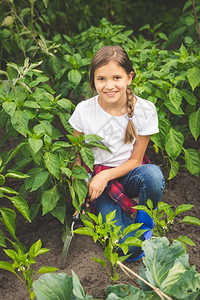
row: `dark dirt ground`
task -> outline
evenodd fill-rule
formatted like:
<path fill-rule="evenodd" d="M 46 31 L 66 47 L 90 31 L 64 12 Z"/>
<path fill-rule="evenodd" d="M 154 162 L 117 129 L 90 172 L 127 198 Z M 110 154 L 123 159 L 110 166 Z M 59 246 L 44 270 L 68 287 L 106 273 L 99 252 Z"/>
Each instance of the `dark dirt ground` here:
<path fill-rule="evenodd" d="M 42 216 L 39 213 L 30 225 L 22 216 L 17 216 L 17 235 L 20 241 L 25 244 L 28 248 L 40 238 L 44 247 L 52 250 L 47 253 L 36 258 L 37 264 L 33 267 L 37 270 L 41 266 L 47 266 L 57 267 L 59 272 L 64 272 L 70 275 L 72 269 L 78 276 L 85 292 L 97 298 L 105 299 L 105 288 L 113 283 L 102 266 L 93 261 L 91 257 L 103 258 L 103 249 L 101 245 L 97 243 L 95 244 L 90 237 L 78 235 L 73 236 L 64 270 L 60 270 L 61 255 L 63 244 L 61 239 L 62 231 L 62 224 L 56 219 L 49 215 Z M 178 175 L 173 179 L 171 183 L 167 183 L 162 200 L 175 207 L 179 205 L 188 203 L 194 205 L 193 209 L 185 214 L 200 217 L 200 211 L 199 205 L 200 197 L 200 185 L 199 179 L 189 174 L 185 169 L 181 169 Z M 15 275 L 4 270 L 0 270 L 0 300 L 28 300 L 29 298 L 25 287 Z M 187 247 L 190 258 L 190 265 L 196 265 L 197 272 L 200 272 L 200 227 L 187 224 L 181 224 L 172 231 L 171 237 L 176 238 L 181 235 L 188 235 L 195 243 L 196 247 Z M 119 270 L 120 280 L 116 283 L 132 284 L 137 286 L 137 280 L 131 281 L 123 272 Z M 139 267 L 142 263 L 142 259 L 136 262 L 126 262 L 125 264 L 138 274 Z M 1 248 L 0 253 L 0 260 L 6 260 L 6 257 Z M 75 226 L 81 226 L 80 222 Z"/>

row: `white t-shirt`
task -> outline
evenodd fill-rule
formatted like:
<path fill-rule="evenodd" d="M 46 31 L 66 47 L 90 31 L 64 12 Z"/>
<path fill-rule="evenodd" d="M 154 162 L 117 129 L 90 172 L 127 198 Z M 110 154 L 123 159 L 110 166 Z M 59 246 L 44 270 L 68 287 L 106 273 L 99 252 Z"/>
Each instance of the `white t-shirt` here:
<path fill-rule="evenodd" d="M 102 143 L 110 149 L 111 153 L 96 147 L 92 148 L 95 158 L 95 164 L 103 164 L 103 165 L 115 167 L 127 161 L 131 156 L 134 146 L 135 140 L 131 143 L 124 143 L 124 138 L 129 116 L 127 114 L 120 116 L 113 116 L 102 109 L 98 102 L 98 96 L 95 96 L 78 104 L 69 121 L 70 125 L 76 130 L 86 135 L 89 134 L 97 134 L 103 138 Z M 137 96 L 137 101 L 135 107 L 133 121 L 137 134 L 143 136 L 154 134 L 159 131 L 157 113 L 154 104 Z"/>

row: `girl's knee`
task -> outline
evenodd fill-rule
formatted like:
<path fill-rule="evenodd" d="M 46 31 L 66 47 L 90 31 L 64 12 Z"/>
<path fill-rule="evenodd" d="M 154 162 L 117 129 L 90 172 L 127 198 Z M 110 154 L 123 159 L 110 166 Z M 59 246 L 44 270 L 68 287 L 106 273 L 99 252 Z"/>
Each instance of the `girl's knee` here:
<path fill-rule="evenodd" d="M 162 172 L 159 166 L 151 164 L 149 164 L 147 168 L 148 175 L 147 178 L 148 176 L 148 181 L 150 181 L 149 183 L 153 185 L 154 187 L 158 187 L 162 189 L 162 191 L 165 187 L 165 180 Z"/>

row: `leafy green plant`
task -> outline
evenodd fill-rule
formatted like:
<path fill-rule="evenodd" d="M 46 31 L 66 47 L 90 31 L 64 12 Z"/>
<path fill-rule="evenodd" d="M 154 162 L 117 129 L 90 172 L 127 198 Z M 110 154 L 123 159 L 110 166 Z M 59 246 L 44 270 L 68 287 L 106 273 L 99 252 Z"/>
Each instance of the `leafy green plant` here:
<path fill-rule="evenodd" d="M 8 262 L 4 261 L 0 261 L 0 268 L 13 273 L 19 278 L 21 282 L 25 284 L 29 294 L 30 299 L 34 299 L 35 295 L 32 289 L 33 279 L 33 277 L 37 274 L 48 273 L 52 272 L 57 271 L 57 268 L 50 267 L 46 266 L 41 267 L 37 272 L 32 269 L 32 265 L 36 263 L 35 258 L 40 255 L 44 254 L 50 250 L 42 247 L 42 244 L 40 240 L 39 240 L 31 246 L 28 252 L 26 252 L 25 247 L 24 245 L 20 245 L 20 247 L 13 243 L 13 246 L 15 246 L 16 250 L 10 249 L 4 249 L 4 251 L 8 257 L 12 259 L 13 263 L 12 264 Z"/>
<path fill-rule="evenodd" d="M 79 280 L 79 279 L 72 269 L 72 276 L 70 276 L 64 273 L 50 274 L 46 274 L 41 276 L 38 280 L 34 281 L 33 285 L 33 289 L 36 296 L 37 300 L 54 300 L 56 297 L 57 299 L 70 300 L 76 299 L 83 300 L 91 300 L 94 298 L 93 297 L 85 293 Z"/>
<path fill-rule="evenodd" d="M 145 253 L 145 257 L 143 259 L 144 267 L 140 267 L 139 275 L 135 273 L 130 269 L 118 261 L 119 266 L 130 276 L 134 275 L 139 279 L 140 288 L 130 285 L 124 285 L 120 284 L 116 285 L 108 286 L 106 290 L 106 300 L 116 299 L 119 300 L 124 299 L 129 300 L 133 299 L 140 300 L 153 299 L 157 300 L 162 299 L 182 299 L 186 300 L 193 299 L 198 299 L 200 294 L 199 286 L 200 284 L 200 274 L 195 270 L 195 266 L 190 266 L 188 262 L 189 256 L 182 244 L 178 241 L 174 241 L 170 247 L 167 237 L 155 237 L 150 240 L 144 242 L 142 247 Z M 76 274 L 72 270 L 72 277 L 71 277 L 64 273 L 52 274 L 47 274 L 43 275 L 33 283 L 33 288 L 38 300 L 54 299 L 55 295 L 60 299 L 71 299 L 75 296 L 79 299 L 93 299 L 92 296 L 85 295 L 85 294 Z M 49 291 L 53 291 L 53 293 L 49 293 Z"/>
<path fill-rule="evenodd" d="M 179 214 L 190 210 L 194 207 L 194 205 L 186 204 L 179 205 L 174 211 L 172 207 L 172 206 L 162 201 L 158 202 L 158 206 L 154 211 L 153 207 L 153 203 L 149 198 L 147 201 L 147 206 L 139 205 L 135 207 L 138 210 L 142 210 L 146 212 L 153 220 L 154 222 L 153 235 L 160 237 L 164 236 L 169 237 L 169 234 L 172 232 L 174 227 L 181 223 L 183 223 L 200 226 L 200 221 L 198 218 L 191 216 L 185 216 L 180 221 L 180 217 Z M 184 236 L 180 236 L 176 239 L 178 240 L 184 244 L 185 243 L 192 246 L 195 246 L 195 244 L 189 237 L 182 235 Z"/>
<path fill-rule="evenodd" d="M 30 218 L 30 214 L 29 207 L 25 199 L 24 199 L 17 194 L 20 194 L 13 189 L 9 187 L 5 186 L 6 177 L 7 178 L 24 179 L 28 177 L 29 176 L 20 172 L 9 172 L 5 174 L 4 171 L 4 167 L 6 167 L 2 165 L 2 159 L 0 155 L 0 196 L 3 200 L 0 208 L 0 212 L 1 216 L 0 221 L 2 222 L 6 229 L 14 240 L 18 243 L 19 243 L 19 241 L 16 235 L 16 229 L 15 224 L 16 214 L 15 210 L 7 207 L 3 205 L 4 200 L 8 200 L 7 199 L 11 202 L 15 209 L 16 209 L 30 222 L 31 222 Z M 6 247 L 6 239 L 9 240 L 8 236 L 5 238 L 2 231 L 0 229 L 0 246 L 5 247 Z"/>
<path fill-rule="evenodd" d="M 121 226 L 115 226 L 116 221 L 114 221 L 116 211 L 114 211 L 109 213 L 106 217 L 106 222 L 104 223 L 101 213 L 97 216 L 93 214 L 88 213 L 90 220 L 88 220 L 83 217 L 82 219 L 85 226 L 77 229 L 73 231 L 74 233 L 87 235 L 92 237 L 95 242 L 100 242 L 104 247 L 104 253 L 106 260 L 95 258 L 92 259 L 99 263 L 106 268 L 108 274 L 113 281 L 120 279 L 117 271 L 118 266 L 117 261 L 123 262 L 125 260 L 131 255 L 128 254 L 129 246 L 135 246 L 142 247 L 142 241 L 138 238 L 147 230 L 138 230 L 142 224 L 140 223 L 132 224 L 126 228 L 122 233 Z M 127 234 L 136 230 L 135 237 L 127 237 L 124 242 L 122 240 Z M 124 255 L 125 256 L 120 256 L 119 249 Z"/>
<path fill-rule="evenodd" d="M 19 144 L 12 150 L 4 154 L 4 168 L 15 158 L 16 162 L 9 170 L 11 172 L 17 172 L 28 168 L 27 172 L 28 176 L 25 180 L 20 192 L 22 196 L 27 196 L 29 192 L 35 192 L 39 201 L 31 206 L 31 219 L 33 219 L 42 204 L 43 215 L 49 212 L 63 223 L 66 216 L 67 199 L 71 198 L 74 206 L 77 210 L 87 194 L 87 185 L 84 179 L 88 177 L 86 170 L 80 166 L 75 166 L 75 160 L 80 155 L 85 164 L 92 170 L 94 162 L 94 155 L 90 148 L 97 147 L 108 150 L 102 143 L 101 138 L 95 135 L 79 136 L 76 138 L 72 135 L 73 131 L 68 122 L 71 110 L 74 106 L 67 98 L 54 97 L 54 91 L 45 83 L 49 78 L 43 75 L 41 71 L 35 68 L 42 63 L 35 64 L 31 64 L 27 58 L 21 68 L 13 63 L 8 64 L 8 69 L 5 75 L 9 78 L 1 84 L 0 94 L 0 98 L 2 121 L 2 130 L 6 129 L 8 133 L 2 141 L 2 144 L 8 138 L 13 135 L 19 139 Z M 64 138 L 60 130 L 66 133 Z M 85 138 L 87 138 L 88 143 L 85 143 Z M 71 178 L 74 178 L 73 185 Z"/>
<path fill-rule="evenodd" d="M 52 55 L 47 53 L 42 57 L 43 61 L 41 65 L 44 74 L 39 73 L 34 64 L 24 64 L 24 68 L 18 67 L 14 63 L 8 64 L 7 70 L 1 72 L 3 76 L 9 76 L 8 80 L 2 84 L 4 97 L 2 99 L 6 99 L 5 110 L 13 115 L 11 124 L 18 128 L 27 127 L 38 118 L 51 123 L 54 128 L 53 118 L 58 117 L 66 130 L 70 132 L 70 127 L 67 121 L 73 108 L 72 104 L 66 102 L 60 106 L 67 96 L 77 104 L 77 99 L 88 96 L 87 84 L 88 80 L 88 64 L 95 51 L 105 45 L 122 45 L 127 52 L 133 64 L 136 74 L 132 87 L 136 95 L 140 96 L 153 102 L 157 108 L 159 119 L 159 133 L 151 137 L 156 149 L 159 149 L 163 159 L 163 163 L 169 170 L 169 180 L 178 174 L 179 165 L 185 166 L 192 175 L 199 176 L 199 154 L 196 148 L 188 148 L 188 143 L 197 141 L 199 134 L 199 120 L 200 116 L 198 95 L 200 83 L 199 79 L 199 45 L 185 43 L 176 51 L 161 49 L 158 45 L 158 39 L 168 40 L 168 36 L 156 32 L 160 25 L 154 26 L 153 32 L 156 38 L 152 41 L 146 40 L 141 34 L 137 39 L 131 30 L 126 30 L 124 25 L 113 25 L 104 18 L 100 22 L 99 27 L 91 27 L 80 34 L 71 36 L 63 35 L 56 35 L 53 39 L 56 46 L 60 45 Z M 24 101 L 25 96 L 21 86 L 16 88 L 14 92 L 7 93 L 10 84 L 16 85 L 20 84 L 29 89 L 28 101 Z M 50 142 L 51 135 L 48 131 L 45 135 L 46 142 Z M 26 70 L 27 74 L 24 78 L 18 69 Z M 23 126 L 17 126 L 17 122 L 24 118 Z M 21 76 L 14 76 L 13 67 Z M 54 90 L 58 91 L 60 96 L 54 97 Z M 16 93 L 21 100 L 13 100 Z M 2 112 L 2 119 L 6 120 L 6 114 Z M 36 133 L 29 131 L 31 139 Z M 21 134 L 25 136 L 26 131 L 21 130 Z M 37 146 L 41 145 L 41 141 L 37 141 Z M 49 118 L 46 114 L 50 112 Z M 25 110 L 23 105 L 27 105 Z M 12 130 L 12 134 L 17 133 Z M 50 86 L 45 83 L 49 82 Z"/>
<path fill-rule="evenodd" d="M 192 51 L 182 45 L 178 51 L 173 52 L 165 50 L 159 50 L 156 46 L 149 48 L 136 50 L 136 57 L 133 58 L 133 63 L 137 74 L 132 86 L 136 94 L 153 102 L 157 108 L 159 120 L 159 133 L 150 137 L 153 142 L 161 151 L 164 163 L 167 167 L 170 163 L 170 170 L 168 179 L 172 179 L 177 173 L 182 159 L 187 170 L 198 177 L 200 171 L 199 154 L 196 149 L 186 149 L 185 143 L 192 139 L 197 140 L 199 136 L 199 115 L 198 102 L 199 104 L 198 92 L 200 83 L 198 74 L 199 74 L 198 58 L 196 50 Z"/>
<path fill-rule="evenodd" d="M 198 299 L 200 294 L 199 286 L 200 284 L 200 274 L 195 270 L 195 266 L 190 267 L 188 260 L 189 256 L 186 252 L 182 244 L 178 241 L 174 241 L 172 245 L 169 248 L 169 240 L 165 237 L 160 238 L 153 238 L 150 240 L 144 242 L 142 247 L 145 253 L 143 260 L 145 267 L 140 266 L 140 276 L 142 280 L 139 280 L 140 285 L 142 286 L 142 290 L 130 285 L 128 286 L 119 285 L 113 286 L 109 286 L 106 291 L 107 297 L 108 300 L 115 299 L 132 299 L 126 297 L 132 297 L 134 294 L 134 299 L 160 299 L 161 297 L 164 299 Z M 154 291 L 151 291 L 151 289 L 147 283 L 154 287 Z M 132 270 L 128 270 L 130 275 Z M 145 280 L 145 284 L 143 280 Z"/>

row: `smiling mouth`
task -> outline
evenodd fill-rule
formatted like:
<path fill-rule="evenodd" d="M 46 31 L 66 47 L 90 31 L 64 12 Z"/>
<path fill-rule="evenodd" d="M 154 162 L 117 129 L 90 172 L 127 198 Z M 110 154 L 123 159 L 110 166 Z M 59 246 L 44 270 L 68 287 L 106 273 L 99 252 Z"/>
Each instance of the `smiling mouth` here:
<path fill-rule="evenodd" d="M 116 91 L 114 92 L 105 92 L 106 95 L 110 96 L 114 96 L 117 92 Z"/>

